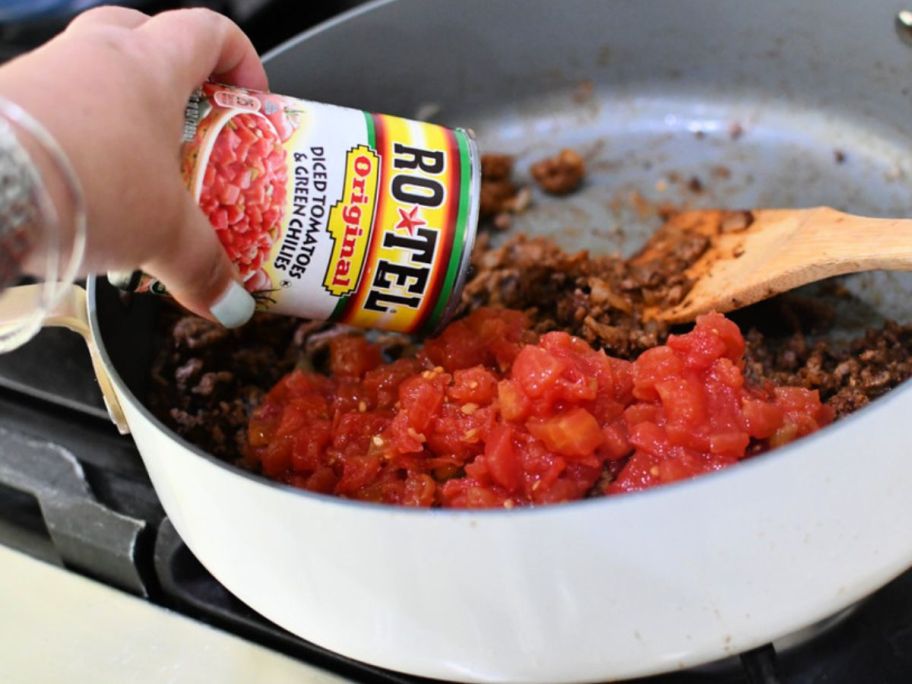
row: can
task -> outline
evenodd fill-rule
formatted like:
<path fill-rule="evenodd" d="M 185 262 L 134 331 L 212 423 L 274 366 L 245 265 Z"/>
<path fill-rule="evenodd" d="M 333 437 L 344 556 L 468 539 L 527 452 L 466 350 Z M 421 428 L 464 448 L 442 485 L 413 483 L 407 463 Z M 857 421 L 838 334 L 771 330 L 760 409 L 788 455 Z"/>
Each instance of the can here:
<path fill-rule="evenodd" d="M 435 331 L 455 309 L 468 268 L 478 220 L 481 172 L 477 147 L 470 131 L 208 82 L 196 91 L 187 105 L 181 155 L 181 174 L 262 311 L 410 333 Z M 164 284 L 142 273 L 125 279 L 109 274 L 109 280 L 128 290 L 166 294 Z"/>

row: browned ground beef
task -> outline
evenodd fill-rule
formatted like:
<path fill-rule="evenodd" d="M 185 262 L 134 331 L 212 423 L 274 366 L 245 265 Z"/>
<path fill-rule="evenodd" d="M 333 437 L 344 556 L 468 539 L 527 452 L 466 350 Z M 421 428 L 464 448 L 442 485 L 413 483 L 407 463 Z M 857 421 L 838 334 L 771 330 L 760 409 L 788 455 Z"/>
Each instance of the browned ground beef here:
<path fill-rule="evenodd" d="M 558 329 L 566 330 L 617 356 L 631 358 L 662 341 L 667 335 L 667 326 L 661 322 L 644 320 L 643 313 L 647 307 L 672 306 L 680 302 L 692 284 L 683 274 L 687 267 L 701 256 L 709 244 L 708 237 L 681 229 L 681 220 L 675 215 L 657 232 L 637 255 L 627 260 L 612 256 L 591 256 L 587 252 L 567 253 L 551 240 L 517 235 L 498 248 L 490 248 L 490 237 L 482 233 L 473 255 L 473 274 L 463 292 L 463 311 L 484 305 L 529 310 L 540 331 Z M 709 231 L 728 221 L 733 212 L 712 212 L 707 219 Z"/>
<path fill-rule="evenodd" d="M 241 452 L 245 439 L 247 418 L 251 409 L 274 382 L 295 366 L 302 336 L 296 331 L 309 325 L 286 317 L 258 315 L 253 323 L 240 329 L 229 331 L 217 325 L 164 306 L 158 329 L 158 353 L 153 363 L 148 404 L 155 414 L 179 434 L 217 456 L 234 460 Z"/>
<path fill-rule="evenodd" d="M 580 154 L 570 149 L 563 149 L 555 156 L 541 160 L 531 165 L 530 172 L 537 184 L 546 192 L 557 195 L 563 195 L 571 193 L 579 187 L 585 175 L 585 162 Z"/>
<path fill-rule="evenodd" d="M 512 180 L 513 164 L 513 157 L 506 155 L 486 154 L 481 157 L 482 173 L 482 179 L 480 195 L 480 217 L 485 218 L 491 218 L 501 213 L 512 211 L 519 189 Z"/>
<path fill-rule="evenodd" d="M 881 328 L 866 331 L 864 335 L 845 346 L 835 346 L 825 341 L 810 342 L 805 334 L 799 331 L 783 339 L 767 338 L 754 327 L 747 334 L 747 359 L 746 370 L 748 377 L 819 390 L 822 398 L 835 409 L 837 417 L 842 417 L 868 404 L 912 375 L 912 327 L 888 322 Z"/>

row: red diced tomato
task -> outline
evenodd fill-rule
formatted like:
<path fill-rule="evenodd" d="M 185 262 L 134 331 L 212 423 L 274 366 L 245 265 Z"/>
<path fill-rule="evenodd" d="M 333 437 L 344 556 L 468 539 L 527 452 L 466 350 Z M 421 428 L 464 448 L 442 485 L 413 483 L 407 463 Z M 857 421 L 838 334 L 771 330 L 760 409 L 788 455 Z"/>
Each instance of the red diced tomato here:
<path fill-rule="evenodd" d="M 438 375 L 432 375 L 428 378 L 423 375 L 407 379 L 399 386 L 399 394 L 401 409 L 407 416 L 409 426 L 419 433 L 424 433 L 432 420 L 437 414 L 444 400 L 444 389 L 447 379 Z"/>
<path fill-rule="evenodd" d="M 591 455 L 604 439 L 600 426 L 593 416 L 583 408 L 576 408 L 564 413 L 545 420 L 532 419 L 526 425 L 530 433 L 542 442 L 549 449 L 559 454 L 569 457 L 580 457 Z"/>
<path fill-rule="evenodd" d="M 204 172 L 199 204 L 219 234 L 223 246 L 245 280 L 261 267 L 278 234 L 277 228 L 285 209 L 284 203 L 287 174 L 287 155 L 275 132 L 262 116 L 250 113 L 241 113 L 232 117 L 217 135 Z M 232 239 L 234 233 L 255 235 L 254 242 L 242 242 Z M 264 287 L 262 282 L 258 282 L 259 289 L 270 289 L 271 283 Z M 263 271 L 260 281 L 269 276 Z M 266 241 L 259 241 L 259 236 L 266 236 Z"/>
<path fill-rule="evenodd" d="M 633 394 L 636 399 L 650 401 L 658 399 L 658 393 L 655 386 L 657 382 L 680 377 L 683 371 L 683 364 L 679 355 L 671 348 L 666 346 L 646 350 L 634 363 L 632 375 L 633 383 Z"/>
<path fill-rule="evenodd" d="M 632 448 L 627 437 L 625 425 L 623 421 L 619 420 L 602 428 L 603 440 L 602 445 L 600 448 L 605 458 L 612 460 L 622 459 L 629 454 Z"/>
<path fill-rule="evenodd" d="M 499 382 L 497 387 L 500 410 L 505 420 L 512 421 L 523 421 L 528 416 L 530 408 L 530 400 L 515 382 L 511 380 L 503 380 Z"/>
<path fill-rule="evenodd" d="M 377 367 L 381 361 L 380 349 L 369 342 L 361 335 L 344 335 L 333 338 L 330 342 L 330 369 L 334 375 L 360 378 L 367 372 Z"/>
<path fill-rule="evenodd" d="M 399 503 L 407 506 L 428 507 L 432 505 L 436 502 L 437 484 L 433 478 L 428 474 L 410 474 L 406 479 Z"/>
<path fill-rule="evenodd" d="M 709 438 L 709 449 L 712 454 L 727 456 L 734 458 L 740 458 L 744 456 L 747 447 L 749 443 L 750 437 L 747 433 L 741 432 L 725 432 L 711 435 Z"/>
<path fill-rule="evenodd" d="M 379 408 L 390 408 L 398 398 L 399 386 L 403 380 L 421 371 L 421 365 L 414 359 L 400 359 L 392 363 L 381 365 L 365 373 L 363 381 L 363 386 L 369 396 L 374 397 L 374 402 Z"/>
<path fill-rule="evenodd" d="M 513 365 L 511 376 L 527 396 L 534 399 L 543 396 L 549 389 L 553 388 L 561 374 L 567 366 L 563 361 L 545 349 L 536 346 L 528 345 L 523 348 L 517 356 Z"/>
<path fill-rule="evenodd" d="M 336 486 L 336 490 L 340 495 L 347 496 L 357 495 L 358 491 L 367 486 L 375 480 L 381 469 L 381 459 L 376 455 L 368 453 L 361 455 L 352 454 L 345 459 L 343 466 L 343 474 Z"/>
<path fill-rule="evenodd" d="M 217 229 L 215 230 L 223 231 L 227 230 L 229 223 L 227 210 L 223 209 L 217 209 L 210 217 L 211 223 Z"/>
<path fill-rule="evenodd" d="M 485 405 L 491 403 L 497 394 L 497 377 L 481 365 L 463 370 L 456 370 L 453 375 L 453 383 L 447 390 L 448 397 L 458 402 L 471 403 L 478 405 Z"/>
<path fill-rule="evenodd" d="M 742 409 L 749 435 L 759 439 L 769 438 L 782 425 L 784 414 L 783 408 L 773 403 L 758 399 L 743 398 Z"/>
<path fill-rule="evenodd" d="M 295 434 L 290 467 L 297 473 L 315 473 L 321 466 L 321 455 L 332 441 L 332 423 L 328 420 L 315 419 L 308 422 L 307 429 L 301 429 Z"/>
<path fill-rule="evenodd" d="M 521 482 L 522 472 L 521 463 L 513 443 L 513 429 L 505 425 L 499 425 L 492 430 L 485 445 L 484 458 L 488 471 L 495 482 L 509 492 L 516 492 Z"/>
<path fill-rule="evenodd" d="M 695 428 L 706 422 L 706 401 L 702 384 L 695 378 L 684 375 L 680 377 L 665 379 L 654 384 L 668 421 L 683 427 Z"/>
<path fill-rule="evenodd" d="M 247 457 L 268 476 L 306 489 L 370 501 L 416 506 L 503 507 L 557 503 L 600 493 L 616 494 L 674 482 L 731 465 L 751 453 L 796 439 L 832 421 L 832 409 L 821 403 L 818 393 L 799 388 L 750 387 L 745 383 L 740 356 L 744 344 L 735 326 L 720 316 L 701 317 L 694 331 L 644 353 L 633 363 L 611 358 L 563 332 L 534 337 L 523 314 L 482 308 L 448 327 L 416 357 L 382 364 L 378 349 L 357 335 L 335 337 L 330 345 L 331 377 L 296 370 L 278 382 L 249 419 Z M 232 247 L 257 264 L 256 238 L 244 245 L 236 234 Z"/>

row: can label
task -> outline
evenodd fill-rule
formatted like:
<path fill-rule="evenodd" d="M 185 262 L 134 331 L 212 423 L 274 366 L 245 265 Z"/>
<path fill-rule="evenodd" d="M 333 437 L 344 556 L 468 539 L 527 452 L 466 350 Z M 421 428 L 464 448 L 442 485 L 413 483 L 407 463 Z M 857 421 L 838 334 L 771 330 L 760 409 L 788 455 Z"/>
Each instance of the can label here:
<path fill-rule="evenodd" d="M 394 117 L 208 83 L 190 99 L 185 123 L 182 168 L 185 182 L 205 212 L 260 310 L 404 332 L 430 331 L 438 326 L 456 297 L 467 268 L 477 220 L 480 171 L 475 143 L 467 132 Z M 162 285 L 145 277 L 137 289 L 163 292 Z"/>

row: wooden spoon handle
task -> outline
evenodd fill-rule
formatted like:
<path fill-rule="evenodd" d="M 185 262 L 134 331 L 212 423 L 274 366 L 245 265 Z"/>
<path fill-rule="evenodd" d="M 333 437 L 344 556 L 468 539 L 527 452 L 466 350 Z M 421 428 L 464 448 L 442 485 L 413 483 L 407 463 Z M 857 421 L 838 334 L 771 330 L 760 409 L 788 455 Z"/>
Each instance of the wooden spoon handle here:
<path fill-rule="evenodd" d="M 777 266 L 786 271 L 789 266 L 810 268 L 814 273 L 815 279 L 867 270 L 912 270 L 912 219 L 873 218 L 850 215 L 829 208 L 824 207 L 808 210 L 774 210 L 755 212 L 758 218 L 762 217 L 763 223 L 775 221 L 797 222 L 787 234 L 786 242 L 778 247 L 781 262 Z"/>

